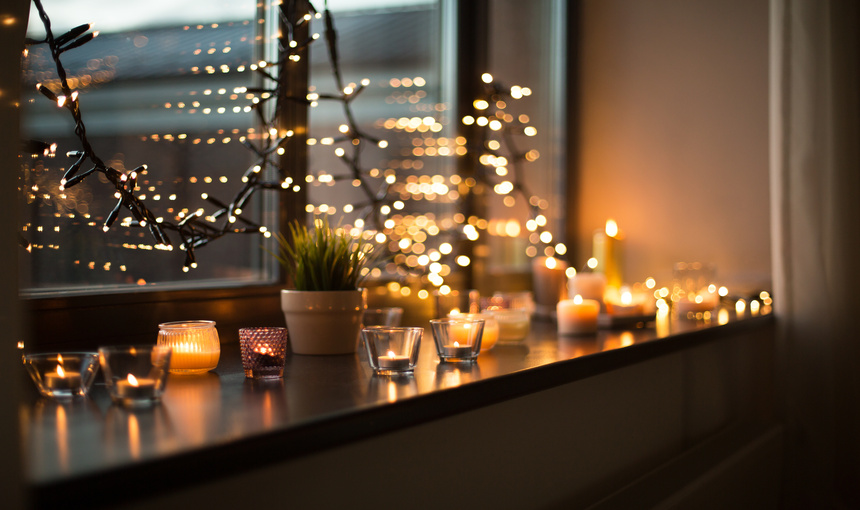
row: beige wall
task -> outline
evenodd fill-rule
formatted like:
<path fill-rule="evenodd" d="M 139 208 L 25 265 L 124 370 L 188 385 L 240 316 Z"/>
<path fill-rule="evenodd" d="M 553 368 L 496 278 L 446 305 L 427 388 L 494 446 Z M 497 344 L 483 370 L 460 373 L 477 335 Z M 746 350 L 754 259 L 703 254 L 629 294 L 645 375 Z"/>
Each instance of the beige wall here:
<path fill-rule="evenodd" d="M 581 140 L 577 189 L 577 266 L 591 254 L 590 233 L 609 217 L 615 218 L 626 235 L 625 278 L 637 282 L 650 274 L 668 283 L 674 261 L 708 261 L 717 265 L 718 279 L 726 283 L 767 284 L 771 274 L 768 185 L 768 0 L 584 0 L 582 16 L 581 95 Z"/>

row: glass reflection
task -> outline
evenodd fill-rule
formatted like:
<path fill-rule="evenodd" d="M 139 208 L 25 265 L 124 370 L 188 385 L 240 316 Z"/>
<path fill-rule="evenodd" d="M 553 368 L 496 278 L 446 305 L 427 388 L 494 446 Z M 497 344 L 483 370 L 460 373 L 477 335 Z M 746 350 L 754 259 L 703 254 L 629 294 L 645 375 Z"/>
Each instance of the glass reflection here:
<path fill-rule="evenodd" d="M 367 401 L 371 403 L 379 403 L 386 402 L 391 403 L 411 397 L 418 394 L 418 388 L 417 383 L 414 377 L 410 375 L 403 375 L 385 376 L 373 375 L 370 379 L 368 384 Z"/>
<path fill-rule="evenodd" d="M 481 371 L 480 366 L 476 363 L 466 364 L 468 363 L 438 363 L 435 376 L 435 387 L 439 389 L 454 388 L 481 379 Z"/>

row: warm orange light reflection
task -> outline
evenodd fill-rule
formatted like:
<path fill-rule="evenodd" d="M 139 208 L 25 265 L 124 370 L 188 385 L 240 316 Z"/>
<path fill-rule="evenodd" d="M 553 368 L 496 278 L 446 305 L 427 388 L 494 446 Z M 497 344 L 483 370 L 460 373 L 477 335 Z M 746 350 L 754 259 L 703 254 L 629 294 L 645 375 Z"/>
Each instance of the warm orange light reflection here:
<path fill-rule="evenodd" d="M 128 428 L 129 446 L 130 456 L 134 459 L 140 459 L 140 426 L 136 415 L 129 413 L 128 420 Z M 130 374 L 129 378 L 134 378 Z M 129 383 L 131 384 L 131 379 L 129 379 Z"/>
<path fill-rule="evenodd" d="M 137 387 L 139 386 L 138 380 L 136 379 L 134 375 L 128 373 L 127 380 L 130 386 Z"/>
<path fill-rule="evenodd" d="M 69 469 L 69 454 L 67 417 L 65 408 L 61 405 L 58 405 L 56 413 L 57 445 L 58 445 L 58 460 L 61 470 L 66 471 Z"/>
<path fill-rule="evenodd" d="M 397 388 L 396 384 L 392 381 L 388 381 L 387 390 L 387 399 L 389 403 L 394 403 L 397 399 Z M 388 355 L 393 356 L 393 354 L 390 350 Z"/>

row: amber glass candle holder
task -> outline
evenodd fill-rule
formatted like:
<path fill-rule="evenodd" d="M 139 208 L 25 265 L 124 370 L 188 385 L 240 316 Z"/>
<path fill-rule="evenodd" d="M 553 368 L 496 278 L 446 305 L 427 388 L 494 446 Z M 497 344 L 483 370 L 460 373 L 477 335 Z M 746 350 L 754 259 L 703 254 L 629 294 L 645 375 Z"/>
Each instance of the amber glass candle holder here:
<path fill-rule="evenodd" d="M 170 372 L 177 374 L 200 374 L 205 373 L 216 368 L 220 357 L 220 344 L 219 337 L 214 321 L 202 320 L 163 323 L 159 325 L 157 344 L 172 347 L 172 354 Z"/>
<path fill-rule="evenodd" d="M 166 386 L 168 370 L 171 363 L 172 347 L 160 345 L 141 345 L 139 346 L 115 346 L 99 348 L 99 359 L 104 375 L 106 387 L 111 398 L 115 403 L 129 407 L 144 407 L 159 402 Z"/>
<path fill-rule="evenodd" d="M 87 396 L 99 367 L 97 353 L 91 352 L 67 352 L 65 353 L 37 354 L 30 354 L 23 356 L 23 363 L 42 396 L 63 399 Z"/>

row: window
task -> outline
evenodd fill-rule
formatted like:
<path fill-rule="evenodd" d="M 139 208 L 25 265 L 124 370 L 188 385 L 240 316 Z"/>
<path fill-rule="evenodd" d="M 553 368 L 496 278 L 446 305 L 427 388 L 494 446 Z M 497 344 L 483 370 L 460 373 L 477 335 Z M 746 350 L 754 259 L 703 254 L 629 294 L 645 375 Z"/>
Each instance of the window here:
<path fill-rule="evenodd" d="M 61 55 L 71 88 L 78 91 L 83 123 L 95 152 L 108 166 L 127 174 L 142 165 L 137 182 L 139 197 L 157 217 L 177 222 L 200 211 L 206 218 L 216 207 L 202 196 L 228 203 L 240 187 L 242 175 L 255 159 L 242 142 L 260 137 L 260 125 L 249 111 L 250 99 L 235 90 L 253 85 L 254 75 L 248 67 L 263 58 L 267 36 L 254 0 L 207 2 L 185 1 L 182 10 L 169 1 L 149 1 L 132 6 L 84 0 L 46 5 L 55 36 L 95 16 L 98 38 Z M 147 228 L 127 227 L 134 218 L 126 208 L 106 233 L 102 227 L 117 201 L 112 186 L 102 174 L 96 174 L 76 186 L 63 189 L 59 178 L 75 160 L 65 153 L 81 149 L 70 114 L 38 94 L 36 83 L 59 91 L 57 73 L 46 45 L 34 45 L 24 63 L 23 137 L 56 143 L 56 156 L 25 161 L 21 183 L 23 235 L 30 243 L 30 255 L 23 258 L 21 288 L 33 291 L 89 289 L 104 292 L 124 287 L 186 285 L 190 282 L 257 283 L 274 280 L 273 265 L 262 249 L 262 235 L 236 235 L 195 252 L 199 263 L 191 279 L 183 270 L 184 257 L 177 234 L 167 231 L 176 253 L 166 254 Z M 272 197 L 257 196 L 243 216 L 258 225 L 272 224 L 276 211 Z M 44 30 L 34 6 L 30 26 L 31 38 L 44 38 Z M 220 229 L 227 220 L 226 215 L 207 223 Z"/>
<path fill-rule="evenodd" d="M 312 19 L 309 33 L 323 36 L 311 43 L 307 99 L 317 104 L 308 110 L 307 162 L 294 170 L 303 194 L 259 192 L 244 215 L 254 224 L 276 228 L 290 214 L 331 214 L 333 220 L 384 231 L 393 258 L 373 276 L 382 281 L 412 282 L 425 291 L 444 285 L 528 285 L 530 255 L 553 253 L 564 239 L 565 155 L 564 145 L 566 3 L 558 0 L 465 2 L 442 0 L 380 0 L 372 2 L 329 1 L 337 31 L 342 85 L 332 79 L 323 20 Z M 145 163 L 148 168 L 140 190 L 154 210 L 177 217 L 211 209 L 209 198 L 229 198 L 254 157 L 240 143 L 242 137 L 263 136 L 241 88 L 249 86 L 251 64 L 271 56 L 276 16 L 250 1 L 200 2 L 183 0 L 183 9 L 165 1 L 146 2 L 136 12 L 95 1 L 77 0 L 48 8 L 57 33 L 98 11 L 108 17 L 95 20 L 102 33 L 94 41 L 63 55 L 63 63 L 80 86 L 83 118 L 97 152 L 115 168 L 129 169 Z M 94 178 L 64 193 L 58 187 L 62 170 L 72 163 L 63 154 L 78 147 L 70 117 L 35 92 L 35 84 L 56 78 L 49 59 L 34 46 L 25 71 L 24 133 L 29 138 L 58 142 L 57 156 L 26 161 L 22 182 L 22 235 L 33 245 L 21 271 L 23 289 L 36 296 L 51 295 L 61 288 L 102 295 L 127 289 L 180 289 L 277 284 L 279 271 L 262 248 L 266 238 L 260 235 L 230 235 L 196 251 L 199 267 L 185 274 L 181 252 L 159 253 L 146 229 L 121 227 L 122 217 L 106 234 L 102 230 L 103 219 L 116 203 L 109 185 Z M 513 163 L 502 169 L 480 158 L 496 151 L 492 142 L 508 143 L 489 129 L 464 124 L 466 116 L 478 115 L 472 102 L 485 85 L 498 85 L 507 96 L 515 84 L 520 94 L 504 108 L 525 130 L 512 136 L 517 150 L 535 149 L 519 171 Z M 314 96 L 338 93 L 340 85 L 360 89 L 365 78 L 367 85 L 349 106 L 359 128 L 378 142 L 361 150 L 360 167 L 371 187 L 355 186 L 354 169 L 335 149 L 352 149 L 343 103 Z M 540 229 L 552 231 L 552 240 L 537 239 L 528 226 L 537 212 L 547 219 Z M 527 185 L 527 196 L 508 189 L 514 175 Z M 481 83 L 483 73 L 493 74 L 493 84 Z"/>

